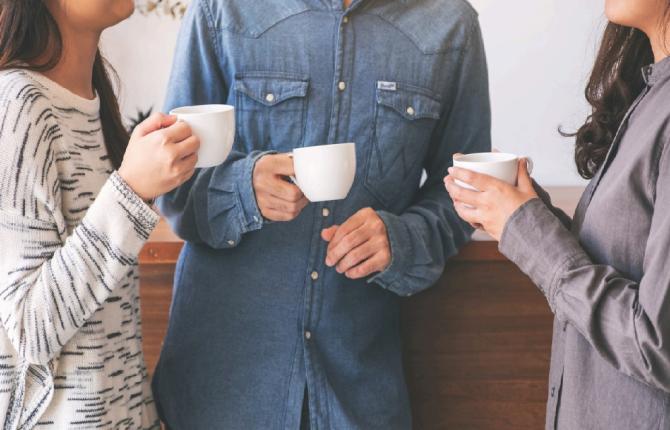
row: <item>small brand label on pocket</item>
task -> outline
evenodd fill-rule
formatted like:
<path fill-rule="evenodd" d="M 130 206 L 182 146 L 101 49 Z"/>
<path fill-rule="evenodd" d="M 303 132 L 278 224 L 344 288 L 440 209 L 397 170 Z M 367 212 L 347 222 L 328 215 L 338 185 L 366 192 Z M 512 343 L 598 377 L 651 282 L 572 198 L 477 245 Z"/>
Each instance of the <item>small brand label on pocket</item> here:
<path fill-rule="evenodd" d="M 379 90 L 390 91 L 396 91 L 397 89 L 397 84 L 396 82 L 378 81 L 378 88 Z"/>

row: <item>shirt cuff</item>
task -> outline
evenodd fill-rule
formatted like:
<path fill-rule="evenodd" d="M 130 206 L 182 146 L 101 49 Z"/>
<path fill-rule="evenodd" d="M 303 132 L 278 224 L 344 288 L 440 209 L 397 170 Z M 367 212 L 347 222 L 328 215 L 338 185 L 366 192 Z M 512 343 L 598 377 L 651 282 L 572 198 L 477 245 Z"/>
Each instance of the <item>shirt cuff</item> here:
<path fill-rule="evenodd" d="M 275 153 L 275 151 L 267 151 L 263 152 L 252 152 L 246 159 L 242 171 L 242 176 L 240 181 L 238 181 L 238 193 L 241 212 L 241 232 L 245 233 L 261 229 L 263 225 L 264 221 L 258 205 L 253 184 L 253 174 L 255 166 L 258 160 L 266 155 Z"/>
<path fill-rule="evenodd" d="M 553 311 L 555 311 L 555 298 L 557 291 L 558 280 L 563 269 L 585 254 L 575 237 L 550 210 L 541 199 L 536 198 L 527 202 L 515 211 L 505 225 L 499 245 L 499 251 L 517 265 L 541 289 L 548 301 Z"/>
<path fill-rule="evenodd" d="M 101 190 L 96 200 L 87 213 L 86 220 L 94 225 L 97 230 L 105 234 L 114 244 L 130 255 L 137 256 L 159 221 L 159 215 L 134 192 L 117 172 L 113 172 Z"/>
<path fill-rule="evenodd" d="M 369 279 L 367 283 L 375 283 L 386 289 L 399 295 L 408 296 L 412 294 L 409 288 L 404 288 L 403 275 L 407 272 L 409 262 L 407 256 L 413 254 L 410 232 L 402 218 L 400 216 L 384 211 L 376 211 L 385 225 L 391 249 L 391 262 L 385 270 L 374 276 Z"/>
<path fill-rule="evenodd" d="M 115 170 L 110 177 L 110 181 L 113 186 L 114 192 L 118 199 L 127 205 L 140 222 L 139 226 L 144 228 L 144 232 L 150 234 L 158 223 L 160 218 L 156 211 L 138 195 L 130 187 L 120 175 Z"/>

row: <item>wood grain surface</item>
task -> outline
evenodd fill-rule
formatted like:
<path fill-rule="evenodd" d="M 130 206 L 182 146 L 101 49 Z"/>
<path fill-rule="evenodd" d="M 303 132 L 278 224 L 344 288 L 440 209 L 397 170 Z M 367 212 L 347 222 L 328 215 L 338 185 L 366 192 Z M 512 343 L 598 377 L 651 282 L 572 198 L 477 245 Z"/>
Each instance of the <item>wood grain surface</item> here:
<path fill-rule="evenodd" d="M 552 316 L 543 296 L 524 274 L 498 252 L 496 243 L 481 235 L 451 260 L 437 285 L 403 302 L 402 328 L 405 367 L 412 405 L 415 430 L 534 430 L 544 428 L 544 420 L 551 338 Z M 167 325 L 175 263 L 183 243 L 170 230 L 166 223 L 162 222 L 141 254 L 141 286 L 144 346 L 149 372 L 153 373 Z M 556 205 L 572 215 L 582 189 L 578 187 L 549 188 Z"/>
<path fill-rule="evenodd" d="M 484 260 L 480 262 L 454 260 L 448 266 L 443 277 L 436 286 L 412 298 L 404 300 L 403 319 L 404 358 L 416 429 L 479 430 L 532 430 L 543 429 L 551 335 L 551 315 L 544 298 L 530 281 L 509 262 Z M 172 264 L 143 264 L 141 282 L 144 347 L 149 372 L 153 373 L 167 325 L 174 269 Z M 495 255 L 495 243 L 489 242 L 478 246 L 491 248 L 483 251 L 486 255 Z"/>

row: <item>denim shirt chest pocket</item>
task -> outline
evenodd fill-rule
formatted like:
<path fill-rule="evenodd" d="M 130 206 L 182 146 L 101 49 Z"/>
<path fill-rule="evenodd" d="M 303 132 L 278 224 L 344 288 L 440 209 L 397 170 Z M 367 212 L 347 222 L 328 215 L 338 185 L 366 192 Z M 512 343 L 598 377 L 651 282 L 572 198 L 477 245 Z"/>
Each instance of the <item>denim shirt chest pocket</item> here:
<path fill-rule="evenodd" d="M 307 98 L 309 87 L 309 81 L 305 77 L 282 73 L 262 72 L 256 72 L 235 75 L 235 96 L 237 141 L 246 151 L 259 150 L 275 150 L 281 152 L 288 152 L 294 148 L 303 146 L 304 133 L 307 110 Z"/>
<path fill-rule="evenodd" d="M 440 117 L 441 109 L 441 102 L 433 96 L 430 90 L 406 84 L 382 82 L 377 82 L 372 140 L 368 150 L 368 166 L 365 181 L 365 185 L 376 198 L 387 207 L 393 207 L 402 196 L 407 187 L 415 187 L 420 179 L 423 161 L 429 147 L 430 139 Z"/>

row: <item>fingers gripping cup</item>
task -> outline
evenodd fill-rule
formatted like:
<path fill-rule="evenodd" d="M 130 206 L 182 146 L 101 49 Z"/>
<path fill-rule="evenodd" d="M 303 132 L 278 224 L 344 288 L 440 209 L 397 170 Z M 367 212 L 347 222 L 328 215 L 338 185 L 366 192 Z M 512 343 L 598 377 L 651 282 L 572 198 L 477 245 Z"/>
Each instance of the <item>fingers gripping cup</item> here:
<path fill-rule="evenodd" d="M 511 185 L 517 185 L 518 168 L 518 164 L 520 157 L 514 154 L 494 152 L 484 153 L 462 154 L 454 156 L 454 166 L 460 168 L 472 171 L 494 177 Z M 468 189 L 477 190 L 470 185 L 462 182 L 462 181 L 456 180 L 457 185 Z M 528 165 L 529 174 L 533 172 L 533 163 L 530 158 L 525 158 Z"/>
<path fill-rule="evenodd" d="M 295 177 L 291 178 L 310 202 L 317 202 L 341 200 L 346 198 L 354 182 L 356 170 L 356 154 L 355 143 L 341 143 L 343 144 L 322 145 L 295 149 L 291 155 L 294 165 Z"/>
<path fill-rule="evenodd" d="M 177 116 L 178 120 L 186 122 L 200 141 L 200 148 L 198 154 L 197 168 L 205 168 L 217 166 L 223 163 L 231 152 L 235 135 L 235 114 L 233 106 L 225 105 L 201 105 L 182 107 L 172 110 L 169 114 Z"/>

